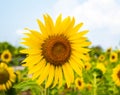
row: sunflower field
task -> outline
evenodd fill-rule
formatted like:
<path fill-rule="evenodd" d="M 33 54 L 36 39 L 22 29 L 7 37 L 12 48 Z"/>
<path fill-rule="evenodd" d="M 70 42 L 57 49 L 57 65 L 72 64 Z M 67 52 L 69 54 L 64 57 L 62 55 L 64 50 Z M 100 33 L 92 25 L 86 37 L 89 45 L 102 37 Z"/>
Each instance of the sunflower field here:
<path fill-rule="evenodd" d="M 83 25 L 82 21 L 81 23 L 75 24 L 75 18 L 69 16 L 65 18 L 62 18 L 62 14 L 58 16 L 55 22 L 52 19 L 48 14 L 43 15 L 44 21 L 37 19 L 37 21 L 40 31 L 38 31 L 31 29 L 25 28 L 28 32 L 24 32 L 24 36 L 21 40 L 21 42 L 24 46 L 17 47 L 12 45 L 8 42 L 0 42 L 0 95 L 120 95 L 120 49 L 116 48 L 108 47 L 105 51 L 101 46 L 92 46 L 92 43 L 85 35 L 90 31 L 86 30 L 80 30 Z"/>

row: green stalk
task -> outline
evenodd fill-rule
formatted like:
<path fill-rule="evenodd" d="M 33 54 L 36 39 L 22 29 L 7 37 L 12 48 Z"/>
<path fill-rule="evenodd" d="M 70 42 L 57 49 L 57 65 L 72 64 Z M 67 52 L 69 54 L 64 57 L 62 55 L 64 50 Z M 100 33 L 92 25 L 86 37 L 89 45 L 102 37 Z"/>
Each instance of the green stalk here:
<path fill-rule="evenodd" d="M 93 75 L 94 79 L 93 80 L 93 95 L 97 95 L 97 82 L 96 78 L 97 74 L 95 72 Z"/>
<path fill-rule="evenodd" d="M 44 95 L 47 95 L 47 88 L 44 88 Z"/>

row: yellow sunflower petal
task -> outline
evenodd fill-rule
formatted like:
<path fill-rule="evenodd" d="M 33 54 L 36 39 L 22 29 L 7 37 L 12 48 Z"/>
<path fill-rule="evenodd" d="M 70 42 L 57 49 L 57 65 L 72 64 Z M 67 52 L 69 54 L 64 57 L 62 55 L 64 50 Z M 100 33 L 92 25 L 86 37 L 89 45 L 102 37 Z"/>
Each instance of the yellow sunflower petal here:
<path fill-rule="evenodd" d="M 60 27 L 59 25 L 58 30 L 55 31 L 59 34 L 60 34 L 65 32 L 65 28 L 67 28 L 63 26 L 66 26 L 70 21 L 70 17 L 68 17 L 64 19 L 62 23 L 61 21 Z"/>
<path fill-rule="evenodd" d="M 62 20 L 62 15 L 60 14 L 57 19 L 55 24 L 55 28 L 59 26 Z"/>
<path fill-rule="evenodd" d="M 35 79 L 40 76 L 44 69 L 45 68 L 46 63 L 44 59 L 42 60 L 38 63 L 40 66 L 39 65 L 37 69 L 38 69 L 38 72 L 36 72 L 33 75 L 32 79 L 34 80 Z M 33 69 L 34 69 L 34 68 Z M 38 68 L 39 68 L 39 69 Z M 29 73 L 28 74 L 29 74 Z"/>
<path fill-rule="evenodd" d="M 7 90 L 5 84 L 3 84 L 2 87 L 5 91 Z"/>
<path fill-rule="evenodd" d="M 80 39 L 82 36 L 88 32 L 88 30 L 84 30 L 84 31 L 77 33 L 74 35 L 73 35 L 68 39 L 73 40 Z"/>
<path fill-rule="evenodd" d="M 59 76 L 58 70 L 59 68 L 57 65 L 55 68 L 55 76 L 54 83 L 52 87 L 52 88 L 55 87 L 58 82 Z"/>
<path fill-rule="evenodd" d="M 24 49 L 20 51 L 20 53 L 31 54 L 41 54 L 41 50 L 39 49 Z"/>
<path fill-rule="evenodd" d="M 42 36 L 44 37 L 49 34 L 47 32 L 45 26 L 38 18 L 37 20 L 38 24 L 41 31 L 44 35 Z"/>
<path fill-rule="evenodd" d="M 54 33 L 54 24 L 51 17 L 47 14 L 46 16 L 47 20 L 46 22 L 46 26 L 48 30 L 49 31 L 53 33 Z"/>
<path fill-rule="evenodd" d="M 9 89 L 10 87 L 9 83 L 7 81 L 6 86 L 6 88 Z"/>
<path fill-rule="evenodd" d="M 35 30 L 31 30 L 27 28 L 24 29 L 27 30 L 31 32 L 32 33 L 28 35 L 34 39 L 39 40 L 40 40 L 42 36 L 41 36 L 40 32 L 39 32 Z"/>
<path fill-rule="evenodd" d="M 22 42 L 20 42 L 20 43 L 25 45 L 31 48 L 40 48 L 41 46 L 40 45 L 35 43 L 32 41 L 29 42 L 29 43 L 26 41 Z"/>
<path fill-rule="evenodd" d="M 2 85 L 0 85 L 0 91 L 3 90 Z"/>
<path fill-rule="evenodd" d="M 50 65 L 50 69 L 48 79 L 46 83 L 46 88 L 48 88 L 52 83 L 54 77 L 54 73 L 55 71 L 54 70 L 54 66 L 52 65 Z"/>
<path fill-rule="evenodd" d="M 44 59 L 40 61 L 36 64 L 31 66 L 29 66 L 29 73 L 27 74 L 31 74 L 39 70 L 46 64 Z M 35 68 L 35 69 L 34 70 L 34 68 Z"/>
<path fill-rule="evenodd" d="M 68 63 L 66 63 L 66 68 L 68 71 L 68 73 L 72 84 L 74 81 L 74 74 L 73 69 L 72 69 L 70 64 Z"/>
<path fill-rule="evenodd" d="M 47 65 L 43 71 L 43 73 L 41 73 L 40 77 L 39 77 L 37 82 L 38 82 L 39 85 L 45 80 L 49 73 L 50 67 L 50 63 L 47 63 Z"/>
<path fill-rule="evenodd" d="M 59 15 L 56 21 L 55 26 L 54 32 L 56 33 L 54 33 L 55 35 L 59 32 L 57 32 L 59 29 L 59 27 L 61 23 L 62 19 L 62 15 Z"/>
<path fill-rule="evenodd" d="M 73 35 L 76 35 L 76 31 L 77 33 L 78 31 L 83 25 L 83 23 L 81 23 L 77 24 L 74 28 L 73 26 L 73 30 L 72 28 L 71 30 L 68 35 L 70 35 L 68 36 L 72 38 Z"/>
<path fill-rule="evenodd" d="M 69 71 L 66 69 L 66 64 L 62 65 L 64 75 L 67 85 L 68 89 L 70 87 L 71 81 L 71 80 L 68 74 Z"/>
<path fill-rule="evenodd" d="M 35 55 L 33 56 L 32 55 L 28 56 L 25 60 L 21 61 L 24 62 L 28 63 L 29 66 L 32 66 L 37 63 L 40 62 L 40 61 L 43 57 L 40 55 Z"/>
<path fill-rule="evenodd" d="M 72 59 L 70 60 L 69 61 L 69 62 L 74 71 L 81 77 L 82 76 L 82 72 L 80 68 L 79 68 L 77 63 Z"/>
<path fill-rule="evenodd" d="M 75 23 L 75 19 L 73 17 L 72 21 L 70 20 L 67 24 L 63 31 L 65 32 L 66 36 L 67 36 L 70 31 L 73 27 Z M 68 37 L 69 37 L 69 36 L 68 35 Z"/>
<path fill-rule="evenodd" d="M 58 69 L 59 77 L 58 75 L 59 79 L 59 83 L 58 88 L 60 88 L 62 86 L 63 82 L 63 78 L 62 69 L 60 65 Z"/>

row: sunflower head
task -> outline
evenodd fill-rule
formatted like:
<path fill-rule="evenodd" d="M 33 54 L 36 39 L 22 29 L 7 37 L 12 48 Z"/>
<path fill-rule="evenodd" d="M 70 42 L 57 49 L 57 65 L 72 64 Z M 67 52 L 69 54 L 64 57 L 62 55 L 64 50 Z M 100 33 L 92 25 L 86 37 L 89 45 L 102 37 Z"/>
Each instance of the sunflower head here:
<path fill-rule="evenodd" d="M 85 85 L 87 90 L 92 90 L 93 86 L 91 83 L 89 83 Z"/>
<path fill-rule="evenodd" d="M 83 89 L 85 85 L 83 79 L 81 78 L 76 78 L 75 83 L 77 89 L 82 90 Z"/>
<path fill-rule="evenodd" d="M 7 63 L 11 61 L 12 59 L 12 55 L 9 50 L 7 50 L 3 51 L 3 53 L 1 55 L 1 59 L 3 62 L 7 62 Z"/>
<path fill-rule="evenodd" d="M 85 62 L 84 66 L 85 70 L 90 70 L 91 66 L 90 62 Z"/>
<path fill-rule="evenodd" d="M 99 61 L 102 62 L 105 60 L 105 55 L 101 54 L 98 58 Z"/>
<path fill-rule="evenodd" d="M 106 71 L 106 68 L 103 63 L 97 63 L 97 64 L 96 68 L 102 71 L 103 75 Z"/>
<path fill-rule="evenodd" d="M 0 92 L 2 90 L 6 90 L 10 88 L 11 87 L 13 82 L 15 82 L 15 79 L 16 77 L 12 68 L 7 66 L 5 63 L 0 63 Z"/>
<path fill-rule="evenodd" d="M 111 53 L 112 49 L 111 47 L 107 49 L 106 52 L 107 53 Z"/>
<path fill-rule="evenodd" d="M 119 61 L 118 60 L 118 53 L 114 52 L 111 52 L 110 57 L 110 61 L 111 63 Z"/>
<path fill-rule="evenodd" d="M 120 86 L 120 65 L 118 65 L 113 69 L 112 78 L 113 80 L 117 86 Z"/>
<path fill-rule="evenodd" d="M 106 60 L 104 62 L 105 67 L 106 66 L 110 63 Z"/>
<path fill-rule="evenodd" d="M 25 40 L 21 43 L 28 46 L 28 49 L 23 50 L 20 52 L 24 53 L 28 55 L 26 59 L 22 62 L 25 62 L 24 66 L 27 66 L 29 69 L 29 74 L 33 74 L 32 78 L 37 80 L 38 84 L 40 84 L 44 82 L 44 80 L 47 80 L 46 85 L 46 87 L 50 87 L 53 82 L 53 87 L 59 84 L 58 86 L 61 87 L 64 79 L 66 80 L 68 88 L 70 85 L 70 84 L 74 82 L 74 72 L 76 72 L 80 77 L 81 75 L 83 65 L 83 61 L 87 59 L 87 57 L 83 54 L 85 54 L 89 52 L 89 50 L 87 47 L 91 44 L 88 40 L 84 35 L 88 32 L 88 30 L 80 31 L 79 30 L 83 24 L 84 23 L 80 23 L 76 25 L 75 24 L 75 20 L 74 18 L 70 18 L 69 16 L 64 19 L 62 19 L 62 15 L 59 15 L 55 23 L 53 22 L 52 18 L 48 15 L 44 15 L 44 23 L 39 20 L 37 20 L 40 30 L 40 32 L 34 30 L 26 29 L 30 32 L 24 34 L 28 36 L 22 39 Z"/>

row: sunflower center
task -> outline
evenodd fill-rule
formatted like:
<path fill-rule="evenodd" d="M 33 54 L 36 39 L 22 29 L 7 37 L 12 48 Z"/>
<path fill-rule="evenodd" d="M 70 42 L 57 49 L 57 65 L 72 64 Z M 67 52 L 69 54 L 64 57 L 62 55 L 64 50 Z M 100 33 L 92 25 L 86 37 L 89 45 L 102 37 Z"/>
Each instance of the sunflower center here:
<path fill-rule="evenodd" d="M 101 60 L 105 58 L 103 57 L 102 55 Z"/>
<path fill-rule="evenodd" d="M 112 56 L 112 59 L 115 59 L 115 56 Z"/>
<path fill-rule="evenodd" d="M 6 83 L 9 79 L 9 75 L 8 71 L 2 68 L 0 68 L 0 84 L 2 84 Z"/>
<path fill-rule="evenodd" d="M 82 82 L 81 84 L 81 81 L 78 81 L 78 85 L 81 86 Z"/>
<path fill-rule="evenodd" d="M 120 69 L 117 74 L 117 75 L 120 81 Z"/>
<path fill-rule="evenodd" d="M 87 65 L 85 65 L 85 70 L 87 67 Z"/>
<path fill-rule="evenodd" d="M 70 43 L 66 37 L 62 35 L 58 35 L 56 36 L 51 36 L 45 40 L 43 44 L 42 45 L 42 54 L 46 60 L 48 62 L 52 64 L 57 66 L 60 65 L 61 65 L 68 61 L 69 58 L 71 53 L 71 48 Z"/>
<path fill-rule="evenodd" d="M 8 53 L 7 55 L 6 53 L 4 56 L 5 59 L 8 59 L 9 57 Z"/>

